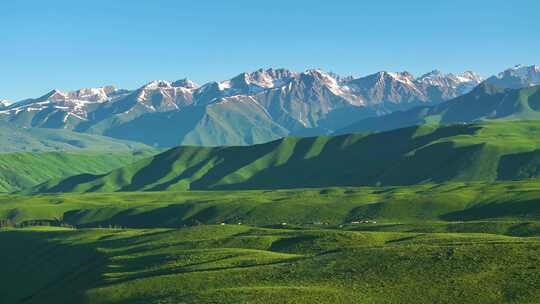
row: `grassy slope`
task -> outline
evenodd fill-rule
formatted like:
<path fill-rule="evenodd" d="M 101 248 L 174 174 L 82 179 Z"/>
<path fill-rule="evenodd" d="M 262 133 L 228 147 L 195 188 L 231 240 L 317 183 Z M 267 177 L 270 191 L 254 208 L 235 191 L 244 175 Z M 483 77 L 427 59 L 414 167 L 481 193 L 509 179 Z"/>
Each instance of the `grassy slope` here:
<path fill-rule="evenodd" d="M 51 179 L 62 178 L 77 174 L 86 173 L 98 174 L 107 172 L 115 168 L 121 167 L 150 156 L 156 152 L 152 150 L 142 150 L 138 152 L 131 152 L 127 151 L 121 152 L 55 152 L 33 153 L 29 152 L 9 153 L 0 153 L 0 192 L 10 192 L 32 187 Z"/>
<path fill-rule="evenodd" d="M 534 303 L 540 296 L 539 239 L 476 234 L 441 234 L 320 230 L 261 229 L 242 225 L 202 226 L 181 229 L 119 230 L 100 229 L 96 230 L 6 230 L 0 233 L 0 242 L 6 246 L 0 253 L 0 266 L 7 280 L 0 284 L 0 302 L 5 303 L 236 303 L 506 303 Z"/>
<path fill-rule="evenodd" d="M 428 184 L 404 187 L 375 188 L 331 188 L 264 191 L 163 192 L 66 194 L 31 196 L 9 195 L 0 196 L 0 218 L 18 223 L 35 219 L 52 220 L 57 219 L 73 225 L 93 227 L 115 225 L 130 227 L 178 227 L 200 223 L 211 224 L 223 222 L 235 223 L 241 222 L 253 225 L 273 225 L 282 223 L 297 224 L 324 222 L 335 225 L 361 219 L 374 219 L 384 224 L 404 223 L 422 221 L 483 221 L 496 219 L 510 221 L 503 228 L 493 226 L 494 231 L 508 228 L 510 235 L 521 235 L 511 222 L 515 220 L 536 221 L 540 219 L 540 182 L 532 180 L 516 182 Z M 438 229 L 459 230 L 458 226 L 444 228 L 434 227 L 434 232 Z M 532 223 L 531 230 L 539 229 Z"/>
<path fill-rule="evenodd" d="M 51 181 L 33 190 L 37 192 L 136 191 L 152 191 L 198 189 L 268 189 L 310 187 L 374 185 L 406 185 L 429 182 L 462 181 L 509 179 L 536 177 L 540 174 L 537 164 L 540 157 L 536 157 L 540 144 L 536 139 L 540 136 L 540 121 L 521 121 L 515 122 L 442 126 L 419 126 L 368 135 L 356 134 L 332 137 L 288 138 L 265 144 L 245 147 L 208 148 L 196 147 L 179 147 L 101 176 L 77 176 L 62 180 Z"/>

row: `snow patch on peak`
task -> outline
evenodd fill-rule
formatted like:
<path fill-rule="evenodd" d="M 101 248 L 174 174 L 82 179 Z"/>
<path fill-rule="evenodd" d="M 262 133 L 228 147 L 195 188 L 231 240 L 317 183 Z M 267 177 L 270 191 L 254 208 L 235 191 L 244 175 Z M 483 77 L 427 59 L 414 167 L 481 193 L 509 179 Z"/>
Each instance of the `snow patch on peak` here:
<path fill-rule="evenodd" d="M 509 75 L 521 78 L 525 78 L 533 76 L 537 76 L 534 74 L 540 73 L 540 66 L 535 65 L 527 66 L 526 66 L 519 64 L 515 66 L 502 72 L 497 75 L 498 78 L 502 78 L 506 76 L 507 75 Z"/>
<path fill-rule="evenodd" d="M 329 84 L 333 84 L 337 85 L 338 82 L 336 78 L 334 78 L 331 74 L 324 71 L 320 69 L 309 69 L 304 72 L 304 74 L 305 74 L 316 78 L 322 80 L 326 83 Z"/>
<path fill-rule="evenodd" d="M 436 69 L 423 75 L 418 78 L 419 80 L 430 79 L 435 78 L 442 77 L 445 75 L 439 70 Z"/>
<path fill-rule="evenodd" d="M 231 82 L 230 80 L 226 80 L 226 81 L 219 82 L 217 83 L 218 85 L 219 90 L 222 91 L 226 90 L 231 88 Z"/>
<path fill-rule="evenodd" d="M 531 86 L 536 85 L 540 85 L 540 67 L 536 65 L 526 66 L 521 65 L 517 65 L 492 77 L 487 80 L 488 83 L 498 85 L 502 87 L 515 88 L 519 88 Z"/>
<path fill-rule="evenodd" d="M 174 87 L 181 87 L 189 89 L 196 89 L 199 87 L 196 83 L 189 79 L 185 78 L 176 81 L 171 84 Z"/>
<path fill-rule="evenodd" d="M 67 99 L 94 102 L 104 102 L 109 100 L 109 95 L 117 91 L 117 89 L 113 86 L 104 86 L 106 87 L 92 88 L 85 88 L 70 92 L 67 93 Z"/>
<path fill-rule="evenodd" d="M 456 75 L 452 73 L 445 74 L 438 70 L 434 70 L 417 78 L 415 81 L 422 84 L 427 84 L 432 86 L 447 87 L 451 87 L 455 88 L 459 86 L 467 84 L 474 85 L 478 84 L 483 80 L 480 76 L 470 71 L 466 71 L 460 75 Z"/>
<path fill-rule="evenodd" d="M 59 100 L 65 100 L 67 96 L 67 95 L 59 90 L 55 89 L 52 90 L 46 94 L 38 98 L 39 101 L 48 100 L 58 101 Z"/>
<path fill-rule="evenodd" d="M 153 81 L 152 81 L 143 86 L 143 89 L 153 89 L 164 88 L 168 88 L 172 87 L 172 83 L 170 81 L 162 80 L 155 80 Z"/>
<path fill-rule="evenodd" d="M 408 85 L 413 85 L 414 77 L 411 73 L 404 71 L 406 72 L 381 72 L 383 73 L 381 77 L 388 76 L 394 79 L 395 80 Z"/>
<path fill-rule="evenodd" d="M 459 77 L 463 78 L 469 81 L 473 81 L 479 83 L 484 80 L 483 79 L 480 75 L 477 74 L 472 71 L 469 70 L 462 73 L 462 74 L 457 77 Z"/>
<path fill-rule="evenodd" d="M 291 78 L 293 74 L 289 71 L 284 69 L 259 69 L 254 72 L 248 73 L 242 73 L 230 80 L 231 87 L 233 88 L 246 87 L 252 92 L 256 93 L 260 91 L 265 89 L 269 89 L 282 86 L 286 83 L 286 80 Z"/>
<path fill-rule="evenodd" d="M 339 84 L 338 80 L 328 73 L 319 69 L 307 69 L 303 74 L 314 78 L 318 80 L 335 94 L 337 95 L 341 95 L 345 93 L 346 92 L 343 91 L 348 89 L 348 87 L 344 86 L 343 87 Z"/>

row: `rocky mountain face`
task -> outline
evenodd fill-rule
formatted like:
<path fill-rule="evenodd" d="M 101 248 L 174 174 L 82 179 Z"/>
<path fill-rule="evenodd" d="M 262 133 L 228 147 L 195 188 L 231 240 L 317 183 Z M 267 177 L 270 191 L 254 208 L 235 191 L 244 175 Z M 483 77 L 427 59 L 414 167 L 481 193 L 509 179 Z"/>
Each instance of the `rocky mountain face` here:
<path fill-rule="evenodd" d="M 515 66 L 487 79 L 486 83 L 490 84 L 504 88 L 511 88 L 515 89 L 520 88 L 538 85 L 540 85 L 540 66 L 536 65 L 528 66 L 517 65 Z"/>
<path fill-rule="evenodd" d="M 485 82 L 479 85 L 468 93 L 446 102 L 430 106 L 420 106 L 404 111 L 399 111 L 383 116 L 363 119 L 335 132 L 335 134 L 357 133 L 389 130 L 424 124 L 440 124 L 444 125 L 485 121 L 508 120 L 540 120 L 540 86 L 528 86 L 524 88 L 516 89 L 505 88 Z"/>
<path fill-rule="evenodd" d="M 54 90 L 39 98 L 29 99 L 1 108 L 0 119 L 21 126 L 69 129 L 82 132 L 106 135 L 118 138 L 136 140 L 156 146 L 172 146 L 180 144 L 213 145 L 243 145 L 263 142 L 287 135 L 305 135 L 328 134 L 361 119 L 390 113 L 396 110 L 405 110 L 419 105 L 436 104 L 466 93 L 481 82 L 482 78 L 471 72 L 466 72 L 461 75 L 443 74 L 437 70 L 416 78 L 408 72 L 397 73 L 381 72 L 359 78 L 343 77 L 316 69 L 299 72 L 282 69 L 261 69 L 251 73 L 243 73 L 231 79 L 219 82 L 212 82 L 199 86 L 187 78 L 173 82 L 161 80 L 153 81 L 133 91 L 123 90 L 112 87 L 90 88 L 69 92 Z"/>

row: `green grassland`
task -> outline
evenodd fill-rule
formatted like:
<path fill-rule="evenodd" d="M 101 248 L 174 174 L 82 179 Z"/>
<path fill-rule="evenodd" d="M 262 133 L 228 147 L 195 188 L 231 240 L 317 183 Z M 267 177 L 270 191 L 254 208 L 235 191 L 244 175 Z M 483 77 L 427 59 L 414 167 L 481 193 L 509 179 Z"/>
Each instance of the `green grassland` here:
<path fill-rule="evenodd" d="M 0 231 L 0 268 L 6 280 L 0 286 L 0 303 L 102 303 L 106 304 L 161 303 L 534 303 L 540 296 L 540 180 L 429 184 L 400 187 L 340 187 L 280 190 L 88 193 L 28 195 L 0 195 L 0 223 L 7 227 Z M 48 227 L 26 226 L 36 224 L 53 225 Z"/>
<path fill-rule="evenodd" d="M 157 152 L 151 148 L 137 151 L 123 151 L 99 152 L 85 151 L 63 152 L 46 152 L 38 153 L 28 152 L 6 153 L 0 153 L 0 192 L 8 192 L 17 191 L 35 186 L 52 179 L 62 178 L 83 173 L 92 173 L 96 174 L 108 172 L 112 170 L 129 164 L 141 159 L 149 157 Z"/>
<path fill-rule="evenodd" d="M 30 191 L 35 193 L 46 192 L 104 192 L 129 191 L 226 190 L 269 189 L 340 186 L 412 185 L 422 183 L 438 183 L 452 181 L 486 181 L 534 178 L 540 175 L 540 121 L 509 122 L 437 126 L 425 125 L 372 134 L 355 134 L 306 138 L 286 138 L 265 144 L 242 147 L 178 147 L 102 175 L 86 174 L 47 182 Z"/>
<path fill-rule="evenodd" d="M 53 228 L 9 229 L 0 232 L 0 265 L 4 279 L 0 285 L 0 303 L 292 303 L 534 303 L 540 296 L 540 237 L 521 238 L 489 234 L 461 233 L 369 232 L 341 231 L 334 229 L 277 229 L 259 228 L 242 225 L 203 225 L 179 229 L 86 229 L 76 230 Z"/>
<path fill-rule="evenodd" d="M 246 147 L 180 147 L 152 156 L 140 152 L 28 153 L 0 154 L 0 180 L 11 180 L 4 189 L 25 189 L 21 192 L 0 195 L 0 266 L 2 276 L 0 303 L 87 303 L 91 304 L 184 303 L 529 303 L 537 303 L 540 296 L 540 182 L 540 122 L 524 121 L 443 126 L 421 126 L 380 133 L 307 138 L 287 138 L 265 144 Z M 12 168 L 17 168 L 17 176 L 8 174 Z M 52 178 L 36 187 L 25 188 Z"/>
<path fill-rule="evenodd" d="M 200 224 L 233 223 L 241 222 L 250 225 L 263 226 L 284 223 L 303 225 L 311 223 L 325 223 L 337 225 L 359 220 L 375 220 L 382 224 L 439 221 L 455 222 L 496 220 L 515 221 L 535 221 L 540 219 L 540 181 L 536 180 L 527 181 L 430 184 L 400 187 L 343 187 L 308 189 L 241 191 L 136 192 L 130 193 L 71 193 L 28 196 L 20 195 L 0 195 L 0 219 L 18 224 L 33 220 L 56 221 L 79 227 L 106 227 L 110 225 L 135 228 L 145 228 L 166 227 L 173 228 Z"/>

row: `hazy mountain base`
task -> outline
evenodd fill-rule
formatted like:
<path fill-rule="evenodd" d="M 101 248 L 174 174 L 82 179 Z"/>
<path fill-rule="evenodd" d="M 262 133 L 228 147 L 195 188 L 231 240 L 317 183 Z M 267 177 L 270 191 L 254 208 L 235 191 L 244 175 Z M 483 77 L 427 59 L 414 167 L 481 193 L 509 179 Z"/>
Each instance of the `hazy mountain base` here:
<path fill-rule="evenodd" d="M 151 149 L 149 146 L 139 143 L 115 139 L 103 136 L 79 133 L 66 130 L 39 128 L 24 128 L 0 121 L 0 153 L 9 152 L 21 152 L 70 151 L 89 151 L 112 152 L 126 152 Z"/>

